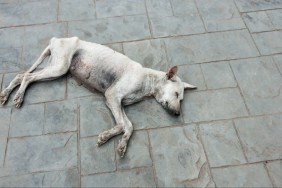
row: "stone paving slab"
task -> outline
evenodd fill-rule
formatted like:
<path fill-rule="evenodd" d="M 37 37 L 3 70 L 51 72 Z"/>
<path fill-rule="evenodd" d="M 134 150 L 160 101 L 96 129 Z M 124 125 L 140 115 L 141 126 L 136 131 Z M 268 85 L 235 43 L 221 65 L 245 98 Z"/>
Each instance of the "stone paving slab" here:
<path fill-rule="evenodd" d="M 249 1 L 241 0 L 235 0 L 236 3 L 240 12 L 256 11 L 263 10 L 274 9 L 278 8 L 282 8 L 282 2 L 279 0 L 247 0 Z"/>
<path fill-rule="evenodd" d="M 7 142 L 7 138 L 3 137 L 0 137 L 0 167 L 3 167 L 4 163 L 5 155 L 6 146 Z"/>
<path fill-rule="evenodd" d="M 268 170 L 271 178 L 273 179 L 273 183 L 274 187 L 282 187 L 282 161 L 280 160 L 281 161 L 276 161 L 270 162 L 266 164 Z"/>
<path fill-rule="evenodd" d="M 235 125 L 237 129 L 242 142 L 242 144 L 249 162 L 255 162 L 269 160 L 281 159 L 282 155 L 282 148 L 281 137 L 282 129 L 281 125 L 282 121 L 282 115 L 273 115 L 275 116 L 270 116 L 251 118 L 241 119 L 235 120 Z"/>
<path fill-rule="evenodd" d="M 271 22 L 270 18 L 266 12 L 265 11 L 261 11 L 259 12 L 253 12 L 247 13 L 243 15 L 243 18 L 247 26 L 252 33 L 257 32 L 269 31 L 274 30 L 274 27 Z"/>
<path fill-rule="evenodd" d="M 154 176 L 153 171 L 151 168 L 142 168 L 140 169 L 135 169 L 110 173 L 99 174 L 90 176 L 83 176 L 82 179 L 82 187 L 110 187 L 114 185 L 114 186 L 121 187 L 156 187 L 154 180 Z"/>
<path fill-rule="evenodd" d="M 187 0 L 183 1 L 181 0 L 172 0 L 170 1 L 172 8 L 173 14 L 177 16 L 184 15 L 193 15 L 198 14 L 198 12 L 196 4 L 194 0 Z"/>
<path fill-rule="evenodd" d="M 271 10 L 267 11 L 268 16 L 271 20 L 271 22 L 277 30 L 278 29 L 282 29 L 282 10 L 280 9 L 276 10 Z"/>
<path fill-rule="evenodd" d="M 181 37 L 169 38 L 165 40 L 166 46 L 167 46 L 168 60 L 172 65 L 179 65 L 199 63 L 213 61 L 241 58 L 253 57 L 259 55 L 249 33 L 245 30 L 240 30 L 238 31 L 231 31 L 225 32 L 196 35 L 185 37 Z"/>
<path fill-rule="evenodd" d="M 274 31 L 270 32 L 267 32 L 254 34 L 253 37 L 257 45 L 259 50 L 262 55 L 268 55 L 282 52 L 282 31 Z"/>
<path fill-rule="evenodd" d="M 277 68 L 272 59 L 268 57 L 259 58 L 244 60 L 238 60 L 230 62 L 236 78 L 241 89 L 247 105 L 250 111 L 250 113 L 255 115 L 268 114 L 282 112 L 282 108 L 281 104 L 282 100 L 281 90 L 282 86 L 282 78 Z"/>
<path fill-rule="evenodd" d="M 272 185 L 265 169 L 262 164 L 250 164 L 252 165 L 238 166 L 225 168 L 217 169 L 212 169 L 212 171 L 213 177 L 215 182 L 218 187 L 272 187 Z"/>
<path fill-rule="evenodd" d="M 163 1 L 155 0 L 145 0 L 146 2 L 147 9 L 149 17 L 158 17 L 169 16 L 173 16 L 173 14 L 170 2 L 169 0 L 161 0 Z M 156 11 L 157 10 L 159 11 Z"/>
<path fill-rule="evenodd" d="M 8 137 L 8 135 L 10 123 L 11 109 L 9 108 L 0 108 L 0 129 L 1 129 L 0 133 L 0 137 Z"/>
<path fill-rule="evenodd" d="M 25 30 L 24 27 L 13 27 L 11 28 L 5 28 L 1 29 L 0 27 L 0 39 L 1 45 L 3 48 L 7 48 L 14 47 L 14 48 L 21 47 L 23 45 L 24 35 Z M 10 39 L 12 38 L 13 40 Z"/>
<path fill-rule="evenodd" d="M 79 177 L 78 170 L 76 169 L 68 169 L 70 170 L 62 171 L 46 172 L 42 173 L 38 173 L 30 174 L 15 176 L 4 177 L 0 178 L 0 186 L 3 187 L 18 187 L 19 185 L 22 187 L 78 187 L 79 185 Z"/>
<path fill-rule="evenodd" d="M 4 48 L 0 49 L 0 73 L 13 72 L 19 71 L 20 69 L 21 50 L 21 49 L 22 48 Z"/>

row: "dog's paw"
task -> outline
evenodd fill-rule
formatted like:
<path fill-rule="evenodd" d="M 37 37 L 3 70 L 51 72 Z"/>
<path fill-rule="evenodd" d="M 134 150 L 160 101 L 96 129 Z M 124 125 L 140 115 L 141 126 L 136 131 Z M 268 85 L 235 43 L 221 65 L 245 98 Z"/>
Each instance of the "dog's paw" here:
<path fill-rule="evenodd" d="M 21 93 L 17 93 L 14 97 L 13 101 L 16 107 L 16 108 L 20 108 L 23 101 L 23 94 Z"/>
<path fill-rule="evenodd" d="M 0 95 L 0 102 L 3 106 L 5 104 L 8 98 L 8 95 L 2 92 Z"/>
<path fill-rule="evenodd" d="M 117 146 L 117 151 L 120 157 L 123 158 L 127 148 L 127 143 L 123 141 L 119 141 L 118 148 Z"/>
<path fill-rule="evenodd" d="M 101 133 L 98 135 L 98 137 L 97 144 L 96 144 L 98 147 L 107 142 L 108 138 L 104 133 L 105 132 Z"/>

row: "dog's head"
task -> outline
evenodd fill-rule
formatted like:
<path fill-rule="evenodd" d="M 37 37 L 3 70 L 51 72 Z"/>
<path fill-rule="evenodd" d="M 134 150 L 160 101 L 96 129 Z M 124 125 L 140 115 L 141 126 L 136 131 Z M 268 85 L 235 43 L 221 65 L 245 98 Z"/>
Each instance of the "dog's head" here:
<path fill-rule="evenodd" d="M 176 74 L 178 69 L 177 66 L 173 66 L 175 67 L 170 68 L 163 79 L 162 79 L 160 84 L 156 92 L 155 97 L 158 102 L 166 109 L 171 112 L 175 115 L 180 115 L 180 107 L 181 101 L 183 98 L 184 93 L 184 89 L 193 89 L 197 87 L 181 81 L 181 80 Z"/>

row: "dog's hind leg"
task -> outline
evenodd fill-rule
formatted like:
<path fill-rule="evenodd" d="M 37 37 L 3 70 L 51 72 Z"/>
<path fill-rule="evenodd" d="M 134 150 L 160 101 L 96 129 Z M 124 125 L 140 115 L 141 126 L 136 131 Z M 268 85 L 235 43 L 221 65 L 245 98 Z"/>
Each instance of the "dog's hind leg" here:
<path fill-rule="evenodd" d="M 25 73 L 21 74 L 18 74 L 10 83 L 7 88 L 4 89 L 0 94 L 0 102 L 3 106 L 7 100 L 10 94 L 22 81 L 25 74 Z M 32 66 L 26 73 L 30 73 L 31 72 L 41 63 L 42 63 L 45 58 L 50 55 L 50 51 L 49 46 L 47 46 L 40 56 Z"/>

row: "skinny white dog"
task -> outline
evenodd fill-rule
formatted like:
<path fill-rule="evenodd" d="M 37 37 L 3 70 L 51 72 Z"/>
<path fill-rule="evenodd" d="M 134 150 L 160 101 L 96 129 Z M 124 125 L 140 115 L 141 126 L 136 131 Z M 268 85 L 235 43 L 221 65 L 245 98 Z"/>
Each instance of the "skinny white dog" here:
<path fill-rule="evenodd" d="M 114 117 L 116 122 L 116 126 L 99 134 L 97 144 L 99 146 L 103 144 L 112 137 L 121 133 L 124 133 L 118 145 L 117 150 L 118 154 L 123 157 L 126 150 L 128 141 L 133 132 L 133 128 L 132 124 L 124 112 L 123 106 L 131 104 L 141 100 L 147 96 L 153 96 L 163 107 L 176 115 L 180 115 L 180 102 L 183 98 L 184 89 L 197 87 L 184 82 L 176 75 L 177 71 L 177 67 L 175 66 L 169 69 L 167 73 L 142 67 L 140 64 L 117 52 L 105 46 L 99 44 L 83 41 L 76 37 L 70 38 L 52 38 L 49 44 L 37 60 L 28 71 L 22 74 L 18 74 L 11 82 L 8 87 L 3 90 L 0 95 L 0 102 L 4 105 L 13 89 L 20 84 L 20 87 L 13 100 L 18 109 L 23 101 L 25 91 L 31 82 L 49 80 L 55 79 L 69 72 L 87 88 L 95 89 L 103 93 L 106 98 L 106 102 Z M 33 72 L 43 61 L 48 56 L 50 56 L 48 65 L 43 69 L 37 72 Z"/>

